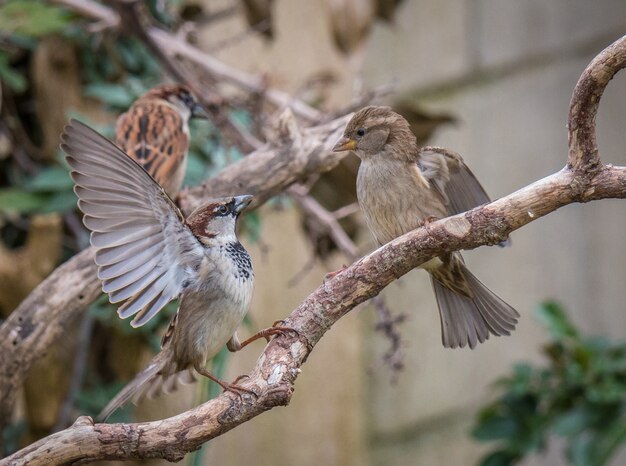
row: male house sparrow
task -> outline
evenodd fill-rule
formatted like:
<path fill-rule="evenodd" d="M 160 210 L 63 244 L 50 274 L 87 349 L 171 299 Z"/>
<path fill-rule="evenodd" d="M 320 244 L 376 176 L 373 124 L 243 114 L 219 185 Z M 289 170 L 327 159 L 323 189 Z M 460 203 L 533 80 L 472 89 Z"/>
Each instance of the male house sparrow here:
<path fill-rule="evenodd" d="M 137 399 L 161 389 L 167 392 L 175 386 L 178 380 L 190 382 L 193 378 L 193 370 L 215 381 L 225 389 L 241 393 L 249 390 L 219 380 L 207 371 L 205 364 L 226 344 L 231 351 L 236 351 L 257 338 L 281 333 L 282 327 L 271 327 L 240 343 L 235 332 L 246 314 L 253 290 L 254 276 L 249 255 L 236 237 L 235 226 L 240 212 L 250 203 L 252 196 L 246 195 L 215 199 L 198 208 L 186 219 L 165 192 L 144 169 L 111 142 L 84 124 L 72 119 L 63 132 L 61 147 L 66 153 L 84 223 L 92 231 L 90 241 L 95 250 L 99 276 L 112 303 L 123 303 L 117 311 L 121 318 L 135 316 L 130 325 L 137 327 L 145 324 L 171 300 L 179 298 L 179 307 L 162 341 L 162 350 L 140 374 L 119 393 L 101 413 L 100 418 L 105 419 L 117 408 L 133 397 Z"/>
<path fill-rule="evenodd" d="M 432 218 L 441 218 L 463 212 L 491 200 L 460 156 L 433 151 L 419 151 L 413 134 L 407 121 L 388 107 L 371 106 L 358 111 L 349 122 L 342 138 L 334 147 L 333 151 L 352 150 L 361 160 L 357 178 L 357 197 L 368 227 L 378 243 L 382 245 L 407 232 L 421 226 Z M 472 348 L 488 339 L 490 335 L 508 335 L 514 330 L 519 314 L 510 306 L 483 285 L 465 266 L 461 254 L 457 252 L 433 259 L 420 266 L 429 272 L 440 312 L 443 345 L 450 348 L 463 347 L 468 344 Z"/>
<path fill-rule="evenodd" d="M 185 175 L 189 140 L 188 120 L 193 117 L 207 118 L 207 114 L 186 86 L 175 84 L 167 84 L 155 87 L 136 100 L 126 113 L 119 116 L 116 126 L 116 144 L 145 169 L 164 189 L 171 198 L 175 199 L 181 187 Z"/>

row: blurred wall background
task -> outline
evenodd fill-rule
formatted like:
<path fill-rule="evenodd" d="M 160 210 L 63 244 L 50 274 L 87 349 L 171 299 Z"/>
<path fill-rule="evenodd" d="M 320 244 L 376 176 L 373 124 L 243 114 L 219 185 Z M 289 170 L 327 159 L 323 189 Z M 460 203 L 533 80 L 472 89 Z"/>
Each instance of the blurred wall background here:
<path fill-rule="evenodd" d="M 512 248 L 484 248 L 464 254 L 475 274 L 523 315 L 513 337 L 493 339 L 473 350 L 446 350 L 441 346 L 437 310 L 426 274 L 416 270 L 385 290 L 386 303 L 397 313 L 406 312 L 410 318 L 401 326 L 407 365 L 394 384 L 391 373 L 380 361 L 388 343 L 374 331 L 373 310 L 364 305 L 340 321 L 320 342 L 302 370 L 291 405 L 265 414 L 209 443 L 202 464 L 250 465 L 474 465 L 486 448 L 470 440 L 469 433 L 477 408 L 494 394 L 489 385 L 519 360 L 541 361 L 539 349 L 548 337 L 532 316 L 538 303 L 550 297 L 562 301 L 583 331 L 624 339 L 626 332 L 624 307 L 626 204 L 622 201 L 602 201 L 594 204 L 569 206 L 514 233 Z M 274 39 L 270 42 L 254 35 L 215 53 L 217 58 L 246 71 L 266 74 L 271 84 L 294 93 L 314 74 L 334 74 L 334 84 L 326 89 L 329 107 L 348 104 L 355 89 L 372 87 L 396 80 L 398 93 L 389 102 L 410 105 L 437 121 L 425 124 L 430 144 L 442 145 L 460 152 L 492 197 L 505 195 L 564 166 L 567 153 L 567 112 L 572 89 L 585 66 L 596 53 L 626 32 L 626 8 L 622 0 L 525 0 L 404 0 L 391 22 L 376 22 L 347 58 L 332 43 L 339 18 L 323 0 L 275 0 L 274 5 Z M 322 281 L 325 272 L 339 268 L 346 260 L 335 254 L 324 264 L 318 263 L 294 286 L 287 285 L 313 256 L 295 209 L 265 207 L 262 212 L 262 244 L 248 244 L 255 264 L 257 286 L 251 313 L 255 326 L 263 327 L 287 314 Z M 604 94 L 598 119 L 600 153 L 604 160 L 626 165 L 624 125 L 626 102 L 626 80 L 621 73 Z M 137 411 L 139 419 L 154 419 L 193 406 L 194 388 L 189 387 L 178 394 L 143 404 Z M 200 42 L 206 49 L 247 26 L 239 16 L 199 33 Z M 249 370 L 260 350 L 260 344 L 230 358 L 227 380 Z M 525 465 L 565 464 L 556 439 L 546 455 L 529 458 Z M 362 254 L 375 247 L 363 228 L 358 235 Z M 226 0 L 204 1 L 214 9 L 231 3 Z M 353 1 L 357 12 L 368 2 Z M 625 464 L 624 453 L 613 464 Z"/>

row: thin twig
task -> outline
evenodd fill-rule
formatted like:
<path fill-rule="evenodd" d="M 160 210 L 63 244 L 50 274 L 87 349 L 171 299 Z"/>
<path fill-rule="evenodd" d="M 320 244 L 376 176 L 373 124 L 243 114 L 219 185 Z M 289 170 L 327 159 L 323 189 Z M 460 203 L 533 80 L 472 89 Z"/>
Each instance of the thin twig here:
<path fill-rule="evenodd" d="M 271 27 L 271 22 L 267 19 L 260 22 L 241 31 L 212 45 L 207 48 L 207 53 L 215 53 L 236 45 L 240 43 L 254 34 L 263 32 Z"/>
<path fill-rule="evenodd" d="M 316 199 L 309 195 L 301 185 L 293 185 L 287 191 L 290 196 L 294 199 L 302 210 L 308 215 L 314 218 L 331 237 L 340 250 L 353 262 L 358 256 L 358 249 L 354 243 L 341 226 L 333 214 L 323 207 Z"/>

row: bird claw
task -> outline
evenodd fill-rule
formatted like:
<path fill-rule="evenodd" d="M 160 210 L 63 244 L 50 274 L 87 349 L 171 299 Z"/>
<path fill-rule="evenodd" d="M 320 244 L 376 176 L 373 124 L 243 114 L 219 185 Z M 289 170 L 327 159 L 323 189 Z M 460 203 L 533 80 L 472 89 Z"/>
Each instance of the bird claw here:
<path fill-rule="evenodd" d="M 248 377 L 247 375 L 243 375 L 238 377 L 233 383 L 224 382 L 220 384 L 224 390 L 224 391 L 228 391 L 237 395 L 242 398 L 244 394 L 252 395 L 258 400 L 259 396 L 254 390 L 245 388 L 236 384 L 241 378 Z"/>
<path fill-rule="evenodd" d="M 250 375 L 244 374 L 240 375 L 231 383 L 235 385 L 240 381 L 240 380 L 248 378 L 247 379 L 251 378 L 248 376 Z"/>
<path fill-rule="evenodd" d="M 273 336 L 283 336 L 289 332 L 293 332 L 296 336 L 300 337 L 300 333 L 296 329 L 289 327 L 275 325 L 278 323 L 284 323 L 283 319 L 273 323 L 272 327 L 265 329 L 260 332 L 269 344 Z"/>
<path fill-rule="evenodd" d="M 328 272 L 324 277 L 324 281 L 330 280 L 340 273 L 344 271 L 348 266 L 344 264 L 341 268 L 335 271 Z"/>
<path fill-rule="evenodd" d="M 428 216 L 421 221 L 421 225 L 419 226 L 426 226 L 426 227 L 431 223 L 438 220 L 438 218 L 434 216 L 430 215 L 431 216 Z"/>

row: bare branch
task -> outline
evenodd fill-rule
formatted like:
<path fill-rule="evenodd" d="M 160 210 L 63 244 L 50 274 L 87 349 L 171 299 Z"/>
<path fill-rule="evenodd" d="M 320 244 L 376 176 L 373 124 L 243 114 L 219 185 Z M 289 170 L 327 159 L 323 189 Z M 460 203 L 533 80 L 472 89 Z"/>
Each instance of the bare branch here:
<path fill-rule="evenodd" d="M 309 195 L 307 190 L 301 185 L 293 185 L 287 191 L 305 213 L 313 217 L 331 237 L 339 249 L 349 260 L 353 261 L 358 258 L 358 249 L 339 223 L 336 217 L 320 204 L 316 199 Z"/>
<path fill-rule="evenodd" d="M 607 85 L 617 72 L 626 67 L 626 35 L 612 44 L 595 57 L 583 72 L 576 85 L 571 100 L 568 119 L 569 143 L 568 166 L 592 177 L 601 166 L 596 139 L 595 122 L 600 99 Z"/>

